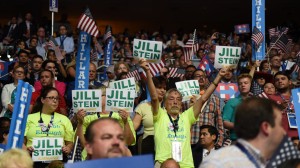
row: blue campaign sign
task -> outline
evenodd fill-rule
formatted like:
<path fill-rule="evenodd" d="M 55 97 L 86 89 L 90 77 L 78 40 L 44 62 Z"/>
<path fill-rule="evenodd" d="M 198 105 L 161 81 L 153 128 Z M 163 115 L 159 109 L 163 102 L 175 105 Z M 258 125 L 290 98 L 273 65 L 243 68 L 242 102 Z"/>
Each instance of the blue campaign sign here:
<path fill-rule="evenodd" d="M 127 157 L 119 158 L 102 159 L 86 161 L 81 162 L 69 163 L 65 164 L 65 168 L 85 168 L 83 167 L 92 168 L 153 168 L 154 166 L 153 160 L 153 156 L 151 155 L 144 155 L 140 156 Z"/>
<path fill-rule="evenodd" d="M 255 45 L 254 47 L 254 42 L 252 42 L 252 60 L 264 60 L 265 54 L 265 16 L 265 0 L 252 0 L 252 31 L 255 25 L 262 33 L 264 37 L 262 44 L 256 49 Z"/>
<path fill-rule="evenodd" d="M 6 146 L 6 150 L 8 150 L 12 148 L 22 148 L 24 137 L 25 130 L 30 103 L 32 93 L 32 89 L 30 84 L 26 82 L 26 83 L 21 80 L 19 80 L 16 95 L 17 99 L 14 105 L 13 114 L 10 127 L 8 139 L 8 142 Z"/>
<path fill-rule="evenodd" d="M 49 0 L 49 11 L 56 12 L 58 12 L 58 0 Z"/>
<path fill-rule="evenodd" d="M 81 90 L 88 89 L 89 81 L 89 75 L 90 57 L 90 47 L 91 35 L 83 31 L 81 31 L 79 36 L 79 40 L 78 49 L 76 60 L 76 69 L 75 86 L 75 90 Z"/>
<path fill-rule="evenodd" d="M 297 89 L 293 89 L 292 92 L 293 102 L 296 115 L 296 121 L 298 129 L 298 135 L 300 135 L 300 131 L 299 133 L 300 129 L 299 130 L 300 126 L 300 88 L 295 88 Z"/>

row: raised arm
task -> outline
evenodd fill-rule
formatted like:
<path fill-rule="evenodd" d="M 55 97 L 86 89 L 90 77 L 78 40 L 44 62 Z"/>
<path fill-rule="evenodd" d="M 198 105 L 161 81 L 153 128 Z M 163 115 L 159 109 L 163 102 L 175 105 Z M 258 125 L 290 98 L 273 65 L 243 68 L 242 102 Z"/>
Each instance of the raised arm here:
<path fill-rule="evenodd" d="M 255 71 L 256 71 L 257 67 L 259 67 L 261 62 L 262 61 L 256 60 L 253 64 L 249 73 L 249 74 L 252 78 L 253 79 Z"/>
<path fill-rule="evenodd" d="M 195 118 L 199 118 L 198 117 L 201 112 L 201 109 L 203 105 L 209 98 L 214 91 L 218 85 L 218 84 L 223 76 L 226 74 L 227 68 L 222 68 L 219 72 L 217 76 L 214 80 L 209 86 L 205 92 L 195 103 L 193 107 L 194 114 Z"/>
<path fill-rule="evenodd" d="M 158 95 L 157 95 L 155 86 L 153 82 L 151 73 L 150 72 L 149 66 L 145 59 L 142 59 L 139 61 L 140 65 L 146 73 L 147 79 L 147 84 L 148 86 L 151 99 L 151 104 L 153 115 L 156 116 L 158 112 L 159 108 L 159 102 Z"/>

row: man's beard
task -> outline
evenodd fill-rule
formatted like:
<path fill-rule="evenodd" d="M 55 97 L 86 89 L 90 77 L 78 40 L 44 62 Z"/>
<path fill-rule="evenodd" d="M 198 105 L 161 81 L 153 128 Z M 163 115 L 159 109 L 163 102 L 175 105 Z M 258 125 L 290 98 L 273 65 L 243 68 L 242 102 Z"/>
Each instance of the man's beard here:
<path fill-rule="evenodd" d="M 180 110 L 177 106 L 173 106 L 172 108 L 171 106 L 170 113 L 173 114 L 179 114 Z"/>

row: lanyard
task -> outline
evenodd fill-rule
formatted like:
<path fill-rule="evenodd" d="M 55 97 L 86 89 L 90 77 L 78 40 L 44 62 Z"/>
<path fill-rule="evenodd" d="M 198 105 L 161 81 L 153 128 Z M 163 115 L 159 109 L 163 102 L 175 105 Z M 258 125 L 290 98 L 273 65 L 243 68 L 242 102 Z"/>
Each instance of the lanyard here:
<path fill-rule="evenodd" d="M 243 153 L 247 155 L 248 159 L 254 164 L 256 168 L 260 168 L 260 167 L 256 160 L 244 146 L 238 142 L 237 141 L 236 145 Z"/>
<path fill-rule="evenodd" d="M 291 100 L 290 102 L 291 98 L 288 102 L 285 98 L 284 99 L 284 95 L 283 97 L 280 93 L 279 96 L 280 96 L 282 100 L 286 102 L 287 101 L 287 106 L 288 104 L 287 111 L 287 112 L 291 112 L 292 111 L 291 104 L 290 106 Z"/>
<path fill-rule="evenodd" d="M 40 111 L 40 116 L 39 125 L 41 128 L 42 132 L 47 132 L 47 136 L 48 136 L 50 128 L 53 126 L 54 114 L 54 112 L 51 116 L 51 119 L 47 127 L 46 125 L 45 125 L 41 115 L 41 113 Z"/>
<path fill-rule="evenodd" d="M 173 126 L 173 129 L 175 136 L 176 139 L 176 132 L 177 132 L 179 127 L 178 124 L 179 118 L 179 114 L 177 118 L 177 119 L 173 121 L 170 115 L 168 113 L 168 116 L 170 120 L 170 122 L 171 122 Z"/>
<path fill-rule="evenodd" d="M 113 113 L 112 110 L 109 114 L 109 117 L 110 119 Z M 100 119 L 101 118 L 100 113 L 97 113 L 98 119 Z"/>

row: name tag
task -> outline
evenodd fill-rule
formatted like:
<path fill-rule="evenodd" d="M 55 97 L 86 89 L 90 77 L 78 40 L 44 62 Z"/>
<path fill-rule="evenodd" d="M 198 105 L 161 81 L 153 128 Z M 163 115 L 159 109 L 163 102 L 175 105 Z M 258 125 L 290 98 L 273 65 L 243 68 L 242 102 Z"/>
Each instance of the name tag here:
<path fill-rule="evenodd" d="M 173 143 L 172 141 L 172 157 L 175 161 L 179 162 L 182 161 L 182 149 L 181 142 L 174 141 Z"/>

